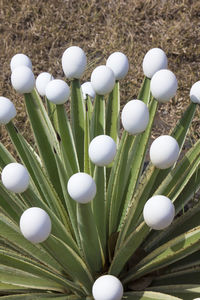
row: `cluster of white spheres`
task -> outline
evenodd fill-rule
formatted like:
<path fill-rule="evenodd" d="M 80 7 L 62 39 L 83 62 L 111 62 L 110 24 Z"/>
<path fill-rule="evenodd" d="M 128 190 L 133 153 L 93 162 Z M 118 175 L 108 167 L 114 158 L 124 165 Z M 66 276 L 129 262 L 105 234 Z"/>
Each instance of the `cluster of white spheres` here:
<path fill-rule="evenodd" d="M 70 89 L 68 85 L 65 81 L 58 79 L 53 79 L 55 80 L 51 80 L 47 85 L 45 89 L 45 93 L 48 100 L 53 103 L 56 104 L 63 104 L 68 100 L 70 93 Z"/>
<path fill-rule="evenodd" d="M 9 123 L 16 115 L 16 110 L 14 105 L 8 98 L 4 97 L 0 97 L 0 124 L 4 124 L 4 125 Z"/>
<path fill-rule="evenodd" d="M 14 69 L 11 75 L 11 82 L 14 89 L 18 92 L 22 94 L 27 93 L 31 93 L 35 86 L 35 79 L 34 75 L 32 71 L 29 67 L 22 65 L 19 66 L 15 68 Z"/>
<path fill-rule="evenodd" d="M 89 155 L 90 159 L 95 165 L 100 166 L 105 166 L 110 164 L 113 160 L 116 154 L 116 144 L 115 142 L 110 136 L 106 135 L 98 135 L 100 136 L 96 136 L 90 143 L 89 148 Z"/>
<path fill-rule="evenodd" d="M 2 182 L 5 187 L 10 191 L 16 193 L 22 193 L 28 188 L 30 180 L 29 174 L 27 170 L 22 164 L 16 163 L 10 163 L 3 168 L 1 176 Z"/>
<path fill-rule="evenodd" d="M 25 66 L 31 69 L 32 71 L 32 63 L 30 59 L 27 55 L 19 53 L 15 55 L 14 55 L 11 60 L 10 64 L 11 72 L 13 72 L 15 68 L 16 68 L 23 65 L 24 66 Z"/>
<path fill-rule="evenodd" d="M 92 294 L 95 300 L 121 300 L 123 296 L 123 288 L 122 284 L 118 278 L 112 275 L 104 275 L 100 277 L 94 282 L 92 289 Z"/>
<path fill-rule="evenodd" d="M 72 47 L 67 48 L 63 54 L 62 59 L 62 67 L 66 77 L 68 78 L 79 79 L 82 75 L 85 70 L 87 62 L 87 59 L 84 51 L 79 47 L 75 46 L 70 46 Z"/>
<path fill-rule="evenodd" d="M 20 228 L 21 232 L 26 239 L 33 243 L 40 243 L 45 241 L 49 236 L 51 232 L 51 221 L 49 215 L 42 209 L 38 207 L 31 207 L 24 211 L 25 212 L 21 215 L 20 222 Z"/>
<path fill-rule="evenodd" d="M 46 72 L 43 72 L 39 74 L 36 79 L 36 88 L 38 92 L 41 96 L 45 96 L 45 90 L 47 85 L 50 81 L 54 79 L 52 75 L 50 73 Z"/>
<path fill-rule="evenodd" d="M 112 69 L 113 72 L 115 76 L 115 79 L 118 80 L 122 79 L 127 75 L 129 68 L 129 64 L 127 56 L 121 52 L 113 52 L 108 58 L 106 62 L 106 66 Z"/>
<path fill-rule="evenodd" d="M 190 98 L 193 103 L 197 103 L 200 104 L 200 81 L 198 81 L 192 85 L 190 92 Z"/>
<path fill-rule="evenodd" d="M 104 65 L 102 65 L 97 67 L 93 70 L 93 71 L 91 75 L 91 83 L 93 88 L 96 93 L 100 95 L 104 95 L 111 92 L 115 84 L 115 76 L 111 68 L 108 67 Z"/>
<path fill-rule="evenodd" d="M 156 195 L 152 197 L 146 202 L 146 203 L 143 210 L 143 216 L 146 224 L 153 229 L 157 230 L 161 230 L 164 229 L 169 226 L 172 222 L 174 218 L 175 214 L 175 209 L 173 204 L 169 198 L 165 196 L 161 195 Z"/>
<path fill-rule="evenodd" d="M 122 111 L 121 118 L 122 124 L 125 130 L 129 133 L 133 135 L 138 134 L 144 131 L 146 128 L 148 124 L 149 120 L 149 111 L 146 104 L 143 101 L 139 100 L 130 100 L 124 107 Z"/>
<path fill-rule="evenodd" d="M 146 77 L 147 76 L 148 78 L 152 78 L 154 74 L 158 71 L 162 69 L 167 69 L 168 61 L 167 57 L 165 53 L 162 49 L 158 48 L 152 48 L 154 49 L 150 49 L 146 54 L 143 60 L 143 71 Z"/>
<path fill-rule="evenodd" d="M 91 176 L 86 173 L 80 172 L 79 173 L 75 173 L 75 174 L 71 176 L 68 182 L 67 187 L 68 192 L 71 198 L 77 202 L 83 204 L 92 201 L 96 194 L 96 186 L 95 182 Z"/>
<path fill-rule="evenodd" d="M 153 165 L 160 169 L 166 169 L 172 166 L 177 161 L 179 154 L 180 149 L 176 139 L 168 135 L 164 135 L 160 136 L 154 140 L 150 147 L 150 159 Z"/>
<path fill-rule="evenodd" d="M 94 99 L 96 95 L 96 94 L 92 86 L 91 82 L 86 82 L 82 84 L 81 87 L 82 92 L 83 96 L 83 97 L 86 101 L 87 95 L 92 99 Z"/>
<path fill-rule="evenodd" d="M 177 80 L 176 77 L 172 71 L 165 69 L 164 69 L 156 72 L 153 76 L 151 80 L 150 87 L 151 92 L 154 98 L 159 102 L 163 103 L 168 102 L 171 98 L 175 96 L 178 86 Z"/>

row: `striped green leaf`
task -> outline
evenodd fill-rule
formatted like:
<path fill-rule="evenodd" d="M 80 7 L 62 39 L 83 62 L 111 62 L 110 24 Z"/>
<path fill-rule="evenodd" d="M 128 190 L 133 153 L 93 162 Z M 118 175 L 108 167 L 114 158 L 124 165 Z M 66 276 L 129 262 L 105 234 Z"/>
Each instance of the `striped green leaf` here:
<path fill-rule="evenodd" d="M 125 299 L 130 300 L 164 300 L 182 300 L 182 298 L 175 297 L 169 294 L 157 292 L 147 291 L 137 291 L 133 292 L 128 292 L 124 294 Z"/>

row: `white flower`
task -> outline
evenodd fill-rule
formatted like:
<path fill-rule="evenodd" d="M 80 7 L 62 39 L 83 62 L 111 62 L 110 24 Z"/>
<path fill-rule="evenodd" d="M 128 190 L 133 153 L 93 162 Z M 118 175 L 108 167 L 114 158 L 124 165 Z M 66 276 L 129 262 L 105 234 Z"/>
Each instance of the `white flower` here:
<path fill-rule="evenodd" d="M 91 82 L 86 82 L 82 84 L 81 87 L 84 99 L 85 99 L 87 98 L 87 94 L 90 98 L 94 99 L 96 95 L 96 94 L 92 86 Z"/>
<path fill-rule="evenodd" d="M 73 78 L 78 79 L 81 77 L 85 70 L 87 63 L 87 59 L 84 51 L 79 47 L 75 46 L 70 46 L 72 47 L 67 48 L 63 54 L 62 59 L 62 67 L 66 77 L 69 78 Z"/>
<path fill-rule="evenodd" d="M 94 69 L 91 75 L 91 82 L 92 86 L 96 93 L 100 95 L 104 95 L 112 91 L 113 88 L 115 83 L 115 77 L 113 71 L 108 67 L 104 65 L 101 65 Z"/>
<path fill-rule="evenodd" d="M 10 163 L 3 168 L 1 177 L 3 185 L 10 191 L 16 193 L 22 193 L 28 188 L 30 179 L 29 174 L 26 168 L 22 165 L 18 163 Z"/>
<path fill-rule="evenodd" d="M 153 76 L 151 80 L 150 87 L 151 92 L 153 96 L 158 102 L 162 102 L 163 103 L 168 102 L 171 98 L 175 96 L 178 86 L 177 80 L 175 75 L 174 74 L 174 73 L 169 70 L 163 69 L 164 70 L 157 71 Z"/>
<path fill-rule="evenodd" d="M 29 57 L 23 54 L 19 53 L 19 54 L 14 55 L 11 60 L 10 64 L 11 72 L 13 72 L 15 68 L 19 67 L 20 66 L 25 66 L 31 69 L 32 71 L 32 63 Z"/>
<path fill-rule="evenodd" d="M 26 66 L 21 65 L 21 66 L 16 67 L 13 71 L 11 75 L 11 82 L 14 89 L 18 92 L 22 94 L 27 93 L 29 93 L 34 89 L 35 85 L 35 80 L 34 75 L 31 69 Z"/>
<path fill-rule="evenodd" d="M 121 52 L 113 52 L 108 58 L 106 62 L 106 66 L 110 68 L 111 68 L 114 73 L 116 81 L 124 78 L 128 72 L 129 68 L 129 64 L 127 56 Z"/>
<path fill-rule="evenodd" d="M 36 88 L 38 92 L 41 96 L 45 96 L 45 90 L 47 85 L 50 81 L 54 79 L 52 75 L 50 73 L 46 72 L 41 72 L 43 73 L 40 73 L 36 79 Z"/>
<path fill-rule="evenodd" d="M 179 154 L 179 146 L 175 138 L 172 137 L 168 135 L 162 135 L 154 140 L 150 148 L 150 159 L 153 165 L 160 169 L 165 169 L 171 167 L 177 161 Z"/>
<path fill-rule="evenodd" d="M 123 287 L 119 279 L 116 277 L 112 275 L 104 275 L 100 277 L 94 282 L 92 289 L 92 293 L 95 300 L 121 300 L 123 295 Z"/>
<path fill-rule="evenodd" d="M 113 160 L 116 154 L 116 144 L 115 142 L 110 136 L 106 135 L 98 135 L 100 136 L 96 136 L 91 142 L 89 146 L 89 156 L 92 162 L 97 165 L 100 166 L 105 166 L 111 163 Z"/>
<path fill-rule="evenodd" d="M 152 78 L 153 75 L 158 71 L 162 69 L 167 69 L 168 61 L 167 57 L 165 53 L 162 49 L 158 48 L 153 48 L 147 52 L 143 60 L 143 71 L 146 77 L 147 76 L 148 78 Z"/>
<path fill-rule="evenodd" d="M 51 80 L 47 85 L 45 91 L 46 96 L 48 100 L 56 104 L 63 104 L 68 100 L 70 93 L 70 89 L 68 85 L 65 81 L 58 79 L 54 79 L 56 80 Z"/>
<path fill-rule="evenodd" d="M 144 131 L 146 128 L 148 124 L 149 120 L 149 111 L 146 105 L 143 101 L 139 100 L 130 100 L 124 107 L 122 111 L 121 117 L 122 123 L 123 126 L 126 131 L 133 135 L 138 134 Z"/>
<path fill-rule="evenodd" d="M 16 115 L 16 110 L 14 105 L 8 98 L 4 97 L 0 97 L 0 124 L 4 124 L 4 125 L 9 123 Z"/>
<path fill-rule="evenodd" d="M 200 81 L 198 81 L 192 85 L 190 92 L 190 98 L 192 102 L 200 104 Z"/>
<path fill-rule="evenodd" d="M 96 193 L 96 185 L 92 177 L 89 175 L 85 173 L 80 172 L 71 176 L 68 182 L 67 188 L 68 190 L 68 192 L 71 198 L 77 202 L 82 203 L 87 203 L 89 202 L 95 197 Z"/>
<path fill-rule="evenodd" d="M 146 203 L 143 212 L 144 219 L 147 225 L 153 229 L 157 230 L 161 230 L 169 226 L 172 222 L 174 218 L 175 214 L 175 209 L 173 204 L 170 199 L 165 196 L 159 195 L 158 195 L 151 197 Z"/>
<path fill-rule="evenodd" d="M 51 221 L 49 215 L 42 209 L 37 207 L 33 207 L 28 209 L 21 215 L 20 222 L 20 229 L 24 237 L 28 240 L 33 243 L 40 243 L 45 241 L 49 236 L 51 232 Z"/>

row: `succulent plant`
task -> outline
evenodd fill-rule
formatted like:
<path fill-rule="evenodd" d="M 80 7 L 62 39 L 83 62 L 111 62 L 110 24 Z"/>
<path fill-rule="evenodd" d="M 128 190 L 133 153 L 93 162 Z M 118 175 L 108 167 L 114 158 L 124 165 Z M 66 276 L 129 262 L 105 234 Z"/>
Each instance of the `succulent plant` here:
<path fill-rule="evenodd" d="M 105 65 L 99 66 L 92 72 L 91 81 L 81 87 L 80 79 L 86 67 L 87 59 L 83 49 L 72 46 L 65 51 L 62 58 L 62 66 L 66 77 L 70 79 L 69 86 L 64 80 L 54 79 L 48 72 L 41 73 L 35 80 L 30 59 L 22 54 L 16 55 L 11 62 L 11 82 L 16 91 L 23 94 L 35 144 L 31 145 L 23 136 L 14 124 L 16 113 L 13 103 L 5 97 L 0 97 L 0 124 L 5 126 L 18 155 L 14 157 L 1 142 L 0 147 L 0 167 L 1 173 L 0 194 L 0 294 L 3 299 L 121 300 L 149 299 L 191 300 L 200 296 L 200 202 L 187 206 L 200 189 L 200 140 L 192 145 L 184 155 L 180 155 L 189 128 L 200 101 L 200 86 L 198 82 L 193 85 L 190 92 L 191 102 L 177 124 L 168 135 L 160 136 L 151 143 L 151 132 L 158 106 L 162 105 L 164 110 L 166 103 L 175 95 L 177 88 L 177 80 L 174 74 L 167 69 L 167 57 L 163 50 L 156 48 L 152 49 L 146 54 L 143 62 L 144 80 L 137 98 L 127 102 L 120 114 L 120 103 L 119 82 L 128 72 L 129 65 L 127 57 L 121 51 L 111 54 Z M 65 105 L 67 100 L 70 106 L 70 115 Z M 119 123 L 121 114 L 122 128 Z"/>

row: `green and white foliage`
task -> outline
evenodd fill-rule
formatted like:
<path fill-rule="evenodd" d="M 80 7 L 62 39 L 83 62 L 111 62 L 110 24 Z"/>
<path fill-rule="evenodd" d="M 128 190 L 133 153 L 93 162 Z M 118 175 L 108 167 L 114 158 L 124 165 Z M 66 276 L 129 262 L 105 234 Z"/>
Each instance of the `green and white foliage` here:
<path fill-rule="evenodd" d="M 14 124 L 16 113 L 15 107 L 9 99 L 0 96 L 0 124 L 6 128 L 18 155 L 17 158 L 11 155 L 1 142 L 0 147 L 0 167 L 1 173 L 0 194 L 0 296 L 4 299 L 45 299 L 94 300 L 179 299 L 189 300 L 200 297 L 200 204 L 198 200 L 189 210 L 187 205 L 198 193 L 200 186 L 200 141 L 196 142 L 184 155 L 180 155 L 189 128 L 196 110 L 199 109 L 200 87 L 199 82 L 195 83 L 190 92 L 191 102 L 175 127 L 167 135 L 159 137 L 150 144 L 151 132 L 158 106 L 162 105 L 164 111 L 167 102 L 175 95 L 177 88 L 177 80 L 174 74 L 167 69 L 167 56 L 161 49 L 155 48 L 148 52 L 143 61 L 145 77 L 137 98 L 127 102 L 120 115 L 120 80 L 128 73 L 129 64 L 127 57 L 122 52 L 116 52 L 109 57 L 105 65 L 99 66 L 92 72 L 91 81 L 81 87 L 81 77 L 86 67 L 87 60 L 84 51 L 78 47 L 70 47 L 64 53 L 62 59 L 63 70 L 69 82 L 54 78 L 51 74 L 44 72 L 37 77 L 35 90 L 35 80 L 30 59 L 22 54 L 15 55 L 11 62 L 11 82 L 16 91 L 24 94 L 26 110 L 31 126 L 35 144 L 31 146 Z M 70 104 L 70 114 L 66 109 L 65 102 Z"/>

